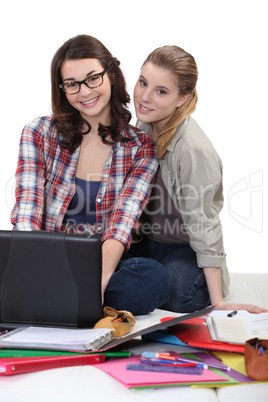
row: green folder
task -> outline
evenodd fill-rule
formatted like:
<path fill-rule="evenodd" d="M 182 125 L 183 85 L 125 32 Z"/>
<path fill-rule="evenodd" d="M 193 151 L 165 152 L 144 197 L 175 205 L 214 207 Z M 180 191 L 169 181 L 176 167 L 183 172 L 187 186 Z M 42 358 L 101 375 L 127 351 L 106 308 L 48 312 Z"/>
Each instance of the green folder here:
<path fill-rule="evenodd" d="M 14 349 L 0 348 L 0 358 L 9 357 L 19 357 L 42 356 L 56 356 L 71 355 L 92 354 L 92 353 L 91 351 L 90 353 L 86 352 L 71 352 L 61 351 L 45 350 L 23 349 Z M 94 353 L 97 354 L 103 354 L 107 357 L 126 357 L 130 356 L 130 352 L 126 350 L 118 350 L 120 351 L 107 352 L 109 351 L 103 352 L 95 351 Z"/>

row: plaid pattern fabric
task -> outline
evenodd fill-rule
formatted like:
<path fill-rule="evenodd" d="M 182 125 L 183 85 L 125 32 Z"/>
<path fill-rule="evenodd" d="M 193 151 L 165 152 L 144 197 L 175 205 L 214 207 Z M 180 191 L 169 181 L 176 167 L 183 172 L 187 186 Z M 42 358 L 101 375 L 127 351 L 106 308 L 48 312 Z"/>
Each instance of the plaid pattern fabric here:
<path fill-rule="evenodd" d="M 72 154 L 60 147 L 60 136 L 55 128 L 51 117 L 41 117 L 34 120 L 25 126 L 22 133 L 20 144 L 19 158 L 16 173 L 16 202 L 11 214 L 11 221 L 15 230 L 39 230 L 97 234 L 102 236 L 103 241 L 110 238 L 118 239 L 128 248 L 131 241 L 131 233 L 137 229 L 138 219 L 148 199 L 150 188 L 155 176 L 158 166 L 155 154 L 155 147 L 152 138 L 136 128 L 130 128 L 127 133 L 123 128 L 119 128 L 119 133 L 131 140 L 125 143 L 116 143 L 111 150 L 104 167 L 102 178 L 96 201 L 96 225 L 62 223 L 65 214 L 69 204 L 75 192 L 75 175 L 79 154 L 79 148 Z"/>

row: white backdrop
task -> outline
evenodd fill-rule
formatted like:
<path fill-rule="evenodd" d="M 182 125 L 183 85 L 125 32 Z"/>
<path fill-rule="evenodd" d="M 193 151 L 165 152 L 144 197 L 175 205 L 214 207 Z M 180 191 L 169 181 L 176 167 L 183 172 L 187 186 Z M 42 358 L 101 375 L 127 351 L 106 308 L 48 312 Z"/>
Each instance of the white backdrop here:
<path fill-rule="evenodd" d="M 267 79 L 268 65 L 267 46 L 268 32 L 266 0 L 138 0 L 132 1 L 116 0 L 112 1 L 104 0 L 47 0 L 43 2 L 14 0 L 1 6 L 1 59 L 0 66 L 1 136 L 2 142 L 0 164 L 0 213 L 1 220 L 0 229 L 11 229 L 9 218 L 14 199 L 14 174 L 17 160 L 19 139 L 23 126 L 35 116 L 50 114 L 50 62 L 55 52 L 64 41 L 78 34 L 89 34 L 100 39 L 120 61 L 127 80 L 128 89 L 131 96 L 142 62 L 150 51 L 165 44 L 176 44 L 192 54 L 196 59 L 199 71 L 198 91 L 199 101 L 194 117 L 212 141 L 223 161 L 225 206 L 221 216 L 229 269 L 233 272 L 267 272 L 266 252 L 267 246 L 267 223 L 265 205 L 267 194 L 267 152 L 264 142 L 267 135 Z M 135 123 L 134 109 L 131 104 L 131 109 Z"/>

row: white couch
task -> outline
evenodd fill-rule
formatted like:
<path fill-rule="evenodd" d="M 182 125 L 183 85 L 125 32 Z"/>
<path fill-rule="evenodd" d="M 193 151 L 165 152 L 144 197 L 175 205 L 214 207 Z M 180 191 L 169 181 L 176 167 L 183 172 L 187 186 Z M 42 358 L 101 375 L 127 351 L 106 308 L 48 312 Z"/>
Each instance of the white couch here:
<path fill-rule="evenodd" d="M 259 383 L 230 386 L 215 389 L 211 388 L 174 387 L 159 389 L 134 390 L 128 389 L 118 381 L 93 366 L 81 366 L 77 367 L 71 367 L 5 377 L 0 377 L 0 397 L 3 402 L 41 402 L 45 401 L 56 402 L 92 401 L 105 402 L 117 402 L 121 398 L 128 402 L 162 402 L 166 400 L 197 402 L 268 402 L 268 383 Z M 231 273 L 231 290 L 228 301 L 256 304 L 268 308 L 268 274 L 241 274 Z M 138 353 L 134 346 L 131 352 Z"/>

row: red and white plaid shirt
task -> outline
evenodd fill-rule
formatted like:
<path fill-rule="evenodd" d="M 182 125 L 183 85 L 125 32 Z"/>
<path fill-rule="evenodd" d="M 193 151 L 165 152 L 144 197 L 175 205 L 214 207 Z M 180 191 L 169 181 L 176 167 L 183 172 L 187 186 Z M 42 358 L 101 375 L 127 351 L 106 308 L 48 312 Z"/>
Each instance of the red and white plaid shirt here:
<path fill-rule="evenodd" d="M 62 223 L 69 204 L 75 192 L 75 176 L 79 153 L 79 148 L 72 154 L 60 147 L 60 136 L 55 127 L 51 117 L 41 117 L 34 120 L 25 126 L 21 135 L 19 158 L 16 173 L 16 202 L 11 214 L 11 221 L 15 230 L 40 230 L 95 234 L 102 236 L 102 240 L 113 238 L 121 241 L 128 248 L 131 242 L 131 233 L 137 229 L 138 219 L 147 201 L 158 166 L 153 139 L 143 132 L 135 128 L 131 128 L 127 131 L 123 128 L 119 129 L 120 134 L 131 139 L 126 143 L 117 142 L 111 150 L 104 167 L 100 186 L 96 201 L 96 225 Z"/>

